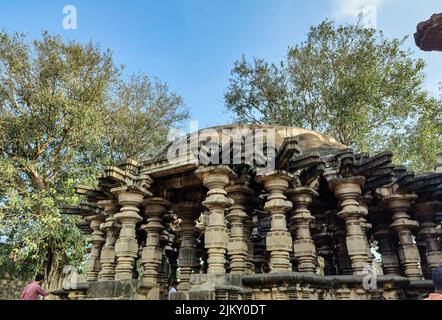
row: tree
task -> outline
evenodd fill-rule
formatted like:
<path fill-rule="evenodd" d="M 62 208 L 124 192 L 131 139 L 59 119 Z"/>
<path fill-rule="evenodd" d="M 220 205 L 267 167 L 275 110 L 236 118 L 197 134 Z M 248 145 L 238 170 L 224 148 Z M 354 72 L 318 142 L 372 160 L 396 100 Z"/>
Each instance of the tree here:
<path fill-rule="evenodd" d="M 44 33 L 41 39 L 28 44 L 23 34 L 8 35 L 3 31 L 0 36 L 0 242 L 2 249 L 12 252 L 16 261 L 14 271 L 24 278 L 30 278 L 37 272 L 44 272 L 50 289 L 59 288 L 62 268 L 66 264 L 79 265 L 84 258 L 85 242 L 75 224 L 77 219 L 61 215 L 59 209 L 63 205 L 75 205 L 79 199 L 74 193 L 74 186 L 80 183 L 95 184 L 95 174 L 111 161 L 130 156 L 140 157 L 152 154 L 163 140 L 162 134 L 168 129 L 178 125 L 188 115 L 180 97 L 168 91 L 167 85 L 157 80 L 151 81 L 145 76 L 135 76 L 126 84 L 120 79 L 121 69 L 115 67 L 111 53 L 100 48 L 92 43 L 65 42 L 60 37 Z"/>
<path fill-rule="evenodd" d="M 117 73 L 110 52 L 102 52 L 91 43 L 81 44 L 74 42 L 64 43 L 61 38 L 44 33 L 42 39 L 33 41 L 32 46 L 25 43 L 25 35 L 0 33 L 0 164 L 7 175 L 2 174 L 0 195 L 3 217 L 0 232 L 18 252 L 18 260 L 24 262 L 19 268 L 31 271 L 43 271 L 52 289 L 58 286 L 62 264 L 77 261 L 82 258 L 83 242 L 71 219 L 60 216 L 58 208 L 62 203 L 73 203 L 75 199 L 72 190 L 75 183 L 93 169 L 94 160 L 89 151 L 95 149 L 101 138 L 106 93 Z"/>
<path fill-rule="evenodd" d="M 348 145 L 357 151 L 374 152 L 383 149 L 390 149 L 396 154 L 396 160 L 410 165 L 416 170 L 427 170 L 433 166 L 437 150 L 442 148 L 442 136 L 440 124 L 431 115 L 440 109 L 440 101 L 432 97 L 423 89 L 425 63 L 420 59 L 414 59 L 410 50 L 401 49 L 406 38 L 387 40 L 381 31 L 362 27 L 360 23 L 336 27 L 332 21 L 325 21 L 311 28 L 306 41 L 289 48 L 286 60 L 277 65 L 256 58 L 249 64 L 244 57 L 235 63 L 225 98 L 227 108 L 235 113 L 237 120 L 264 123 L 298 126 L 320 131 L 335 138 L 340 142 Z M 408 140 L 404 141 L 403 136 L 412 132 Z M 423 124 L 427 130 L 431 127 L 431 133 L 423 131 Z M 431 143 L 426 139 L 431 136 Z"/>
<path fill-rule="evenodd" d="M 137 74 L 130 77 L 127 83 L 121 82 L 117 87 L 110 103 L 107 115 L 108 118 L 105 137 L 106 153 L 111 163 L 130 157 L 136 159 L 147 159 L 157 151 L 159 147 L 166 144 L 169 130 L 175 127 L 190 116 L 184 105 L 181 97 L 174 93 L 169 91 L 168 85 L 155 78 L 151 80 L 147 75 Z"/>

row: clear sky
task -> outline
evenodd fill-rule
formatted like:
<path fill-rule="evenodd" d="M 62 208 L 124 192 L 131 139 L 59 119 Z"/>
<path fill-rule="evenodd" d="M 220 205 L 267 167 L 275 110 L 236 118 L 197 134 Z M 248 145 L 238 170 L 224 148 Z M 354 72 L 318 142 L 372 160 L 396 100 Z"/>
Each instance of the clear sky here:
<path fill-rule="evenodd" d="M 226 114 L 223 99 L 233 62 L 244 54 L 249 57 L 255 56 L 262 57 L 272 62 L 280 61 L 285 56 L 288 46 L 305 40 L 309 27 L 327 18 L 342 22 L 353 21 L 361 8 L 368 5 L 376 9 L 376 25 L 389 37 L 410 36 L 406 45 L 427 62 L 427 90 L 437 93 L 438 82 L 442 81 L 442 52 L 421 52 L 414 44 L 413 36 L 418 22 L 428 19 L 432 13 L 442 12 L 442 0 L 311 0 L 307 1 L 293 0 L 172 0 L 118 1 L 114 0 L 64 1 L 53 0 L 49 1 L 0 0 L 0 27 L 9 32 L 27 32 L 30 39 L 40 36 L 44 30 L 60 34 L 67 39 L 92 40 L 99 43 L 101 47 L 112 49 L 117 64 L 126 64 L 126 74 L 142 71 L 169 83 L 171 89 L 182 96 L 191 112 L 192 119 L 198 121 L 200 128 L 230 122 L 231 115 Z M 77 30 L 67 30 L 63 29 L 63 6 L 72 4 L 77 8 Z"/>

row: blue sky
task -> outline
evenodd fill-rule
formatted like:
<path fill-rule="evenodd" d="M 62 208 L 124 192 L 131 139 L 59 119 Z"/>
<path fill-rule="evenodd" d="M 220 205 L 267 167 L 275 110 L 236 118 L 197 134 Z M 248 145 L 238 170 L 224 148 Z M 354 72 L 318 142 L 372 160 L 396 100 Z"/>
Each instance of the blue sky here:
<path fill-rule="evenodd" d="M 432 13 L 442 12 L 442 0 L 311 0 L 307 1 L 289 0 L 193 0 L 106 1 L 102 0 L 88 1 L 12 1 L 0 0 L 0 27 L 9 32 L 16 31 L 28 33 L 30 39 L 40 36 L 43 30 L 61 34 L 65 38 L 83 41 L 92 40 L 113 51 L 116 64 L 126 64 L 126 74 L 142 71 L 169 83 L 170 88 L 182 96 L 191 112 L 192 119 L 198 121 L 200 128 L 230 122 L 231 115 L 226 114 L 223 99 L 233 62 L 244 54 L 249 57 L 258 56 L 273 62 L 280 61 L 285 56 L 288 46 L 303 41 L 310 26 L 319 23 L 326 17 L 341 22 L 353 21 L 362 6 L 369 5 L 376 9 L 376 24 L 389 37 L 411 36 L 406 45 L 415 52 L 415 56 L 423 58 L 427 64 L 427 90 L 437 94 L 438 82 L 442 81 L 442 53 L 420 51 L 415 47 L 413 37 L 418 22 L 428 19 Z M 64 16 L 63 7 L 70 4 L 77 8 L 78 30 L 64 30 L 62 23 Z"/>

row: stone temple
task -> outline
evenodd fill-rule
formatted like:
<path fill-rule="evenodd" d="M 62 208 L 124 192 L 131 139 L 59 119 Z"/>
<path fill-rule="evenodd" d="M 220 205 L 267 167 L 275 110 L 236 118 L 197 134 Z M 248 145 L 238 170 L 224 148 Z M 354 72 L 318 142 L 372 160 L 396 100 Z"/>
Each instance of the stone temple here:
<path fill-rule="evenodd" d="M 104 170 L 96 188 L 78 186 L 76 190 L 85 199 L 76 207 L 63 207 L 62 213 L 84 217 L 78 227 L 89 236 L 91 251 L 86 267 L 86 277 L 67 272 L 63 287 L 56 293 L 63 299 L 167 299 L 168 285 L 175 280 L 179 281 L 178 292 L 172 294 L 172 299 L 258 300 L 263 299 L 297 300 L 302 299 L 420 299 L 433 290 L 430 271 L 442 262 L 441 212 L 442 185 L 442 166 L 434 172 L 416 174 L 392 162 L 392 153 L 384 152 L 374 155 L 354 152 L 349 148 L 318 132 L 293 127 L 254 125 L 217 126 L 198 131 L 172 142 L 153 158 L 140 162 L 130 159 Z"/>

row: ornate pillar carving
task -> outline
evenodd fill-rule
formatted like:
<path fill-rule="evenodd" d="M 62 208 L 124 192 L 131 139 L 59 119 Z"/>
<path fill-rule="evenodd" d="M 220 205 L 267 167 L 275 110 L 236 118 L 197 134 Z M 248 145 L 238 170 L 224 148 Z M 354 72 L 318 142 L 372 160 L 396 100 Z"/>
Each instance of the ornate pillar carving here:
<path fill-rule="evenodd" d="M 267 227 L 266 229 L 262 228 L 263 226 L 263 222 L 267 216 L 266 212 L 256 209 L 253 212 L 252 222 L 253 222 L 252 234 L 251 238 L 253 245 L 253 259 L 256 273 L 265 273 L 265 266 L 267 262 L 265 256 L 265 236 L 268 232 Z"/>
<path fill-rule="evenodd" d="M 373 260 L 374 256 L 372 252 L 370 243 L 368 235 L 368 231 L 372 228 L 372 224 L 368 222 L 365 216 L 360 217 L 361 228 L 364 235 L 364 239 L 366 244 L 368 261 L 367 262 L 371 264 Z M 360 197 L 359 202 L 365 209 L 367 213 L 367 217 L 369 213 L 369 206 L 373 198 L 370 194 L 365 194 Z"/>
<path fill-rule="evenodd" d="M 88 241 L 92 246 L 90 256 L 86 264 L 86 269 L 87 281 L 90 282 L 97 281 L 99 273 L 101 269 L 100 257 L 103 243 L 105 242 L 104 236 L 104 232 L 100 230 L 100 225 L 104 220 L 104 215 L 96 214 L 97 215 L 87 216 L 84 219 L 89 222 L 92 232 Z"/>
<path fill-rule="evenodd" d="M 164 227 L 162 220 L 163 216 L 167 211 L 169 207 L 169 203 L 165 199 L 158 197 L 154 197 L 145 200 L 144 202 L 145 214 L 147 218 L 147 223 L 141 226 L 141 229 L 145 230 L 147 234 L 145 246 L 142 251 L 142 256 L 141 261 L 143 268 L 143 285 L 151 286 L 152 287 L 158 285 L 159 269 L 162 260 L 163 250 L 160 244 L 160 237 Z"/>
<path fill-rule="evenodd" d="M 332 218 L 333 239 L 335 243 L 334 254 L 334 260 L 337 267 L 337 274 L 349 275 L 353 274 L 352 266 L 350 257 L 348 253 L 347 247 L 346 236 L 346 227 L 344 222 L 336 216 Z"/>
<path fill-rule="evenodd" d="M 315 220 L 309 209 L 314 197 L 320 196 L 314 189 L 306 187 L 299 187 L 294 189 L 290 189 L 287 193 L 288 198 L 293 204 L 293 208 L 290 220 L 291 231 L 294 241 L 293 240 L 294 255 L 298 265 L 298 270 L 301 272 L 307 272 L 314 273 L 316 269 L 316 252 L 315 245 L 312 239 L 310 231 L 310 224 Z"/>
<path fill-rule="evenodd" d="M 336 268 L 334 264 L 333 257 L 333 250 L 334 242 L 332 238 L 332 233 L 331 224 L 329 221 L 329 217 L 331 214 L 331 210 L 326 210 L 315 213 L 315 220 L 314 224 L 315 232 L 313 238 L 316 248 L 317 256 L 322 258 L 324 263 L 323 268 L 323 275 L 336 275 Z"/>
<path fill-rule="evenodd" d="M 247 249 L 246 265 L 246 269 L 245 273 L 248 274 L 255 274 L 254 252 L 254 245 L 252 241 L 252 235 L 253 223 L 252 219 L 249 215 L 244 222 L 244 235 L 246 243 Z"/>
<path fill-rule="evenodd" d="M 115 219 L 121 224 L 121 228 L 118 240 L 116 242 L 115 250 L 117 258 L 116 276 L 115 280 L 123 280 L 132 279 L 135 262 L 138 255 L 138 243 L 136 237 L 136 224 L 140 222 L 142 218 L 139 214 L 140 209 L 139 208 L 143 202 L 144 198 L 146 194 L 140 191 L 135 190 L 131 190 L 126 187 L 118 187 L 111 190 L 118 196 L 118 200 L 121 206 L 120 212 L 115 215 Z"/>
<path fill-rule="evenodd" d="M 413 240 L 412 229 L 417 228 L 419 224 L 415 221 L 412 220 L 407 212 L 410 207 L 412 202 L 416 199 L 416 195 L 410 194 L 393 193 L 386 198 L 388 207 L 393 213 L 392 218 L 393 222 L 390 226 L 397 234 L 399 242 L 399 258 L 406 277 L 414 279 L 422 279 L 422 272 L 420 266 L 420 259 L 418 250 Z"/>
<path fill-rule="evenodd" d="M 100 225 L 100 230 L 106 233 L 106 238 L 104 246 L 101 251 L 101 270 L 99 274 L 99 281 L 105 281 L 114 280 L 115 278 L 116 259 L 115 248 L 115 244 L 117 240 L 119 232 L 120 226 L 116 221 L 114 216 L 119 210 L 118 204 L 116 200 L 102 200 L 97 203 L 102 206 L 107 215 L 105 222 Z"/>
<path fill-rule="evenodd" d="M 192 272 L 195 268 L 197 262 L 195 237 L 196 227 L 196 221 L 202 210 L 201 203 L 188 201 L 186 201 L 173 205 L 174 211 L 182 221 L 178 230 L 178 235 L 180 239 L 180 245 L 178 259 L 178 263 L 180 270 L 180 277 L 179 290 L 188 290 L 190 285 L 190 279 Z"/>
<path fill-rule="evenodd" d="M 432 275 L 430 269 L 427 258 L 427 250 L 425 242 L 425 240 L 418 236 L 416 238 L 416 245 L 418 249 L 419 253 L 420 260 L 420 264 L 423 276 L 426 279 L 431 279 Z"/>
<path fill-rule="evenodd" d="M 387 212 L 379 207 L 373 215 L 374 219 L 375 217 L 374 236 L 375 240 L 378 242 L 379 252 L 381 254 L 383 273 L 386 274 L 400 275 L 400 266 L 397 251 L 395 244 L 395 237 L 391 229 L 390 230 L 391 219 Z"/>
<path fill-rule="evenodd" d="M 359 275 L 364 273 L 364 268 L 368 261 L 367 252 L 367 241 L 363 232 L 360 219 L 368 214 L 365 208 L 359 204 L 358 200 L 361 194 L 361 189 L 365 181 L 365 178 L 361 176 L 353 176 L 344 178 L 334 179 L 330 182 L 330 187 L 334 192 L 336 197 L 339 201 L 339 206 L 341 210 L 337 213 L 337 217 L 344 219 L 346 224 L 346 245 L 349 256 L 350 256 L 353 274 Z"/>
<path fill-rule="evenodd" d="M 205 231 L 205 246 L 208 250 L 208 268 L 207 273 L 212 274 L 222 274 L 226 272 L 225 265 L 226 261 L 225 256 L 227 248 L 228 237 L 225 219 L 224 211 L 233 204 L 233 200 L 227 197 L 227 193 L 225 188 L 228 184 L 233 173 L 231 169 L 225 165 L 217 165 L 215 166 L 203 167 L 196 170 L 195 174 L 202 180 L 204 185 L 208 188 L 207 196 L 202 204 L 209 210 L 208 225 Z"/>
<path fill-rule="evenodd" d="M 440 229 L 436 229 L 437 225 L 435 221 L 435 214 L 441 206 L 441 202 L 437 201 L 428 201 L 426 202 L 418 202 L 414 204 L 413 209 L 416 219 L 419 223 L 419 228 L 417 236 L 424 241 L 425 246 L 428 265 L 430 273 L 437 266 L 442 264 L 442 253 L 439 249 L 438 237 L 442 234 Z"/>
<path fill-rule="evenodd" d="M 231 185 L 226 188 L 229 197 L 234 201 L 226 217 L 230 225 L 230 236 L 228 244 L 228 253 L 230 257 L 230 266 L 231 270 L 230 273 L 235 274 L 245 274 L 247 267 L 248 250 L 249 248 L 246 241 L 246 235 L 244 226 L 248 216 L 246 210 L 247 205 L 251 198 L 253 198 L 254 194 L 253 190 L 248 187 L 250 177 L 242 174 L 240 178 L 236 179 L 235 184 Z"/>
<path fill-rule="evenodd" d="M 269 193 L 264 208 L 271 216 L 271 228 L 266 237 L 266 245 L 267 249 L 270 253 L 270 272 L 286 272 L 291 270 L 289 254 L 292 250 L 292 241 L 291 236 L 287 229 L 286 212 L 292 208 L 292 203 L 288 201 L 284 194 L 287 190 L 289 186 L 289 182 L 292 178 L 291 175 L 283 171 L 275 171 L 260 177 L 261 182 L 263 183 L 267 192 Z"/>

